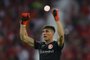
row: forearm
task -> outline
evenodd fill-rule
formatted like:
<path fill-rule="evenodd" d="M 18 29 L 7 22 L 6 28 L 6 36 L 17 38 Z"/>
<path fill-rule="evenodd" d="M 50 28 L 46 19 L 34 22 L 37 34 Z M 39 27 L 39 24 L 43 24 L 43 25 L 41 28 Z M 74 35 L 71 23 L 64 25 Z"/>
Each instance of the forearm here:
<path fill-rule="evenodd" d="M 26 29 L 26 25 L 24 25 L 20 24 L 20 35 L 23 36 L 28 36 Z"/>
<path fill-rule="evenodd" d="M 59 40 L 58 38 L 59 45 L 62 45 L 64 42 L 64 30 L 61 22 L 60 21 L 56 21 L 57 27 L 57 31 L 59 36 Z"/>
<path fill-rule="evenodd" d="M 26 25 L 20 25 L 20 36 L 21 40 L 31 46 L 34 46 L 34 40 L 30 37 L 28 35 L 26 29 Z"/>
<path fill-rule="evenodd" d="M 64 35 L 64 32 L 62 24 L 60 21 L 56 21 L 57 29 L 58 34 L 59 36 Z"/>

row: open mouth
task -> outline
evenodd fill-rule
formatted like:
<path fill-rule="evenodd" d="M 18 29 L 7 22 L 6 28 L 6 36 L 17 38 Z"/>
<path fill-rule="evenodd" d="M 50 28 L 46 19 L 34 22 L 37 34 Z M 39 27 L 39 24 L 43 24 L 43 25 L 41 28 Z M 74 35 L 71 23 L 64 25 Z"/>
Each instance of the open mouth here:
<path fill-rule="evenodd" d="M 44 36 L 45 39 L 47 36 Z"/>

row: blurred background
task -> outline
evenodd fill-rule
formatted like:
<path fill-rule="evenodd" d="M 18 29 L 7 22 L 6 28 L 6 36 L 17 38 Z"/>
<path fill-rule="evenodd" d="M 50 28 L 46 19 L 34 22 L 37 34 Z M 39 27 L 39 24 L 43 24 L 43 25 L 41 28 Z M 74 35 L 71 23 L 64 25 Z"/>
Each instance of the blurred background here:
<path fill-rule="evenodd" d="M 0 60 L 38 60 L 38 55 L 35 54 L 35 50 L 27 45 L 28 44 L 23 43 L 20 39 L 19 34 L 19 27 L 20 29 L 19 22 L 19 17 L 20 13 L 27 11 L 30 12 L 31 16 L 30 23 L 28 25 L 27 31 L 29 35 L 33 37 L 35 40 L 40 41 L 41 39 L 41 28 L 45 25 L 51 22 L 52 25 L 54 25 L 54 20 L 52 16 L 50 15 L 50 11 L 46 12 L 43 9 L 45 5 L 50 5 L 51 9 L 54 8 L 58 8 L 61 12 L 62 10 L 62 14 L 60 14 L 61 20 L 62 21 L 65 33 L 65 46 L 62 52 L 61 60 L 90 60 L 90 0 L 0 0 Z M 37 56 L 34 56 L 35 55 Z"/>

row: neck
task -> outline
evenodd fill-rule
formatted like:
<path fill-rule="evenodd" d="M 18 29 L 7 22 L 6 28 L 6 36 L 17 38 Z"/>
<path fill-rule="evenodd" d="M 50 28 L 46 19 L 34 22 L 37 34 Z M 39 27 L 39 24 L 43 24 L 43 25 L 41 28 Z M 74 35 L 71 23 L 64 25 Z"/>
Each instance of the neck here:
<path fill-rule="evenodd" d="M 45 43 L 48 44 L 54 41 L 52 40 L 46 40 Z"/>

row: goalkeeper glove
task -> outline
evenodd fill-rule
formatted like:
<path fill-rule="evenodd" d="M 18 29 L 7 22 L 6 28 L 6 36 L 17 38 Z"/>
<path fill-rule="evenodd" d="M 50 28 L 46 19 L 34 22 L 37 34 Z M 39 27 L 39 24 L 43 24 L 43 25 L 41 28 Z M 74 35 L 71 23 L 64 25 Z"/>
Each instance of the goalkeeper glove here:
<path fill-rule="evenodd" d="M 20 16 L 21 22 L 22 25 L 27 25 L 28 21 L 30 17 L 30 14 L 26 12 L 23 13 L 22 12 Z"/>

